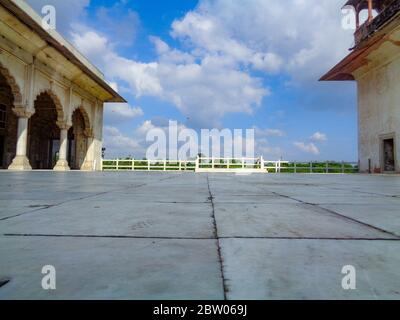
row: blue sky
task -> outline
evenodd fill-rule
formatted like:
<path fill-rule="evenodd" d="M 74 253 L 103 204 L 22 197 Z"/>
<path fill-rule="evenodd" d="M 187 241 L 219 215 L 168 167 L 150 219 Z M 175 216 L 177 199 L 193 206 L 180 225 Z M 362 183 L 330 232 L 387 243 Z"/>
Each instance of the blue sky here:
<path fill-rule="evenodd" d="M 177 120 L 182 128 L 205 128 L 256 129 L 256 153 L 272 160 L 282 157 L 288 160 L 334 160 L 357 161 L 356 83 L 320 83 L 317 79 L 348 54 L 353 42 L 352 31 L 342 29 L 342 0 L 283 0 L 170 0 L 166 1 L 134 0 L 107 1 L 103 0 L 28 0 L 38 12 L 44 4 L 53 4 L 57 10 L 57 29 L 97 66 L 103 71 L 107 79 L 128 101 L 127 106 L 107 105 L 105 111 L 104 138 L 107 157 L 128 156 L 143 157 L 146 148 L 145 137 L 148 129 L 167 126 L 168 120 Z"/>

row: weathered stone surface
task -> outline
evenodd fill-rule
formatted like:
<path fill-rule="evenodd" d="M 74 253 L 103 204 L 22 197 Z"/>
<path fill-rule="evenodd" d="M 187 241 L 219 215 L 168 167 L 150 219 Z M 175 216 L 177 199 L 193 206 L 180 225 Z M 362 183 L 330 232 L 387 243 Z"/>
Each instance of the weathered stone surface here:
<path fill-rule="evenodd" d="M 17 172 L 0 171 L 0 278 L 8 278 L 12 280 L 0 289 L 0 299 L 221 299 L 225 296 L 232 299 L 399 299 L 400 239 L 400 191 L 399 176 L 328 175 L 255 175 L 245 176 L 180 173 L 151 173 Z M 41 268 L 45 265 L 55 265 L 57 272 L 57 290 L 48 292 L 41 289 Z M 342 290 L 342 267 L 353 264 L 357 272 L 357 291 Z M 330 194 L 335 199 L 327 205 Z"/>
<path fill-rule="evenodd" d="M 12 171 L 27 171 L 32 170 L 32 168 L 28 159 L 26 156 L 16 156 L 13 160 L 11 164 L 8 169 Z"/>

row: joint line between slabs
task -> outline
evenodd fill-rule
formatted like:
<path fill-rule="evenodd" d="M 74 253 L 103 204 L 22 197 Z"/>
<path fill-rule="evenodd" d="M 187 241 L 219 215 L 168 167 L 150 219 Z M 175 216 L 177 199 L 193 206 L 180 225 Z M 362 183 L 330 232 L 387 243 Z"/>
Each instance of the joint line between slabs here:
<path fill-rule="evenodd" d="M 322 207 L 320 205 L 303 201 L 292 197 L 287 195 L 281 194 L 276 192 L 272 192 L 278 196 L 296 201 L 302 204 L 318 208 L 319 209 L 326 212 L 337 216 L 343 219 L 351 221 L 369 228 L 371 228 L 380 232 L 382 232 L 396 238 L 396 239 L 400 239 L 400 236 L 394 233 L 375 226 L 358 220 L 339 213 L 333 210 Z"/>
<path fill-rule="evenodd" d="M 224 261 L 222 256 L 222 252 L 219 235 L 218 234 L 218 228 L 215 213 L 215 209 L 214 198 L 211 191 L 210 183 L 209 179 L 209 175 L 207 173 L 207 185 L 210 197 L 209 198 L 211 204 L 212 210 L 212 215 L 214 231 L 214 235 L 216 239 L 217 243 L 217 249 L 220 266 L 220 270 L 222 281 L 223 286 L 224 300 L 227 300 L 227 295 L 228 289 L 225 277 L 224 270 Z"/>
<path fill-rule="evenodd" d="M 112 193 L 118 191 L 133 189 L 137 189 L 148 185 L 152 183 L 153 182 L 149 183 L 145 183 L 138 185 L 130 186 L 116 189 L 102 192 L 87 196 L 74 199 L 67 200 L 62 202 L 51 205 L 47 205 L 37 209 L 28 211 L 18 214 L 11 216 L 0 218 L 0 222 L 15 218 L 21 216 L 34 213 L 63 205 L 64 204 L 76 201 L 79 201 L 88 199 L 107 194 Z M 174 176 L 172 177 L 164 178 L 157 181 L 157 183 L 167 180 L 172 179 L 177 177 L 178 176 Z"/>
<path fill-rule="evenodd" d="M 142 239 L 169 240 L 207 240 L 211 241 L 220 240 L 233 240 L 235 239 L 242 240 L 308 240 L 340 241 L 390 241 L 399 242 L 400 239 L 384 238 L 338 238 L 333 237 L 329 238 L 325 237 L 279 237 L 275 236 L 267 237 L 234 236 L 222 236 L 217 238 L 203 237 L 178 237 L 146 236 L 102 235 L 79 235 L 67 234 L 63 235 L 59 234 L 20 234 L 10 233 L 8 234 L 1 234 L 0 236 L 7 237 L 27 237 L 50 238 L 97 238 L 124 239 Z"/>

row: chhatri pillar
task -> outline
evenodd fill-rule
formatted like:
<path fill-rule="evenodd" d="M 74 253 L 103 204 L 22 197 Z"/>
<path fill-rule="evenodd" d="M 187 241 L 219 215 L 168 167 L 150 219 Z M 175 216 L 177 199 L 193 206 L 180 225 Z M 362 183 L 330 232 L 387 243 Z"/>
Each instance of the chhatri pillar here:
<path fill-rule="evenodd" d="M 57 125 L 60 129 L 60 140 L 59 159 L 56 165 L 53 170 L 56 171 L 69 171 L 70 169 L 67 158 L 68 152 L 68 130 L 70 129 L 71 125 L 64 122 L 57 122 Z"/>
<path fill-rule="evenodd" d="M 8 169 L 13 170 L 19 171 L 32 170 L 29 160 L 27 156 L 28 134 L 28 122 L 33 113 L 21 106 L 13 108 L 13 112 L 17 115 L 18 119 L 18 127 L 17 146 L 16 155 Z"/>

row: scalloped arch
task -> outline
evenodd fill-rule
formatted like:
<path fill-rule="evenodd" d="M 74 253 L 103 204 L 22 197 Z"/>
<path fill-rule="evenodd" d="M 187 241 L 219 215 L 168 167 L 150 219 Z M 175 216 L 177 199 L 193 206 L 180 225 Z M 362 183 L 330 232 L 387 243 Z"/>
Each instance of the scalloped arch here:
<path fill-rule="evenodd" d="M 0 72 L 2 76 L 6 79 L 7 83 L 10 87 L 13 95 L 14 101 L 14 106 L 20 106 L 23 104 L 22 100 L 22 96 L 20 88 L 17 83 L 15 79 L 11 74 L 7 68 L 5 67 L 0 63 Z"/>
<path fill-rule="evenodd" d="M 91 126 L 90 119 L 88 114 L 84 108 L 85 107 L 80 106 L 76 108 L 75 108 L 72 113 L 71 115 L 71 119 L 73 115 L 76 111 L 79 111 L 81 114 L 84 120 L 85 130 L 91 130 Z"/>
<path fill-rule="evenodd" d="M 37 95 L 35 101 L 35 103 L 39 96 L 46 94 L 51 98 L 56 108 L 58 121 L 63 121 L 64 119 L 64 112 L 63 107 L 57 95 L 50 89 L 43 89 L 45 90 L 41 90 Z"/>

